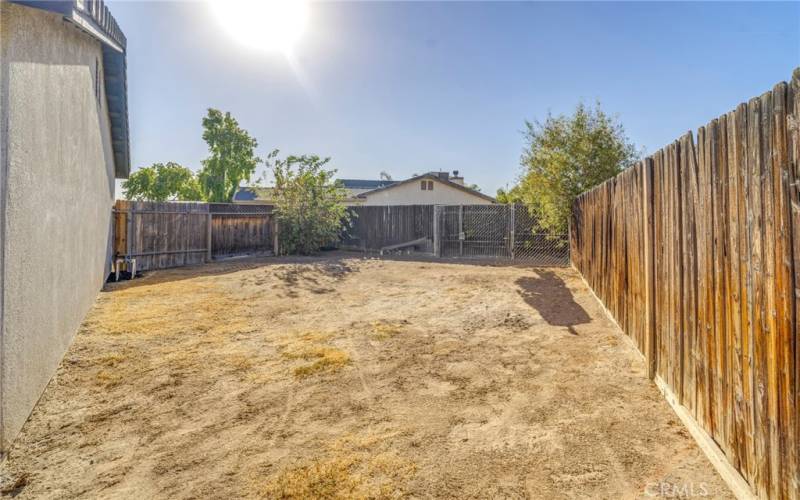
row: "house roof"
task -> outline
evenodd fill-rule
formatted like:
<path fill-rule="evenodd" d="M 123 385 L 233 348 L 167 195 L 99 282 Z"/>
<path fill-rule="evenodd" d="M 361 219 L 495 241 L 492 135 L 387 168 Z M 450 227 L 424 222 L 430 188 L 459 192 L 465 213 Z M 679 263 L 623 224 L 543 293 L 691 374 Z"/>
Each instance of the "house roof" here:
<path fill-rule="evenodd" d="M 101 42 L 103 54 L 103 76 L 109 116 L 116 178 L 128 178 L 130 171 L 130 160 L 126 68 L 126 37 L 102 0 L 41 1 L 19 0 L 11 0 L 15 3 L 60 14 L 67 21 L 73 24 L 79 29 Z"/>
<path fill-rule="evenodd" d="M 272 188 L 262 187 L 257 187 L 239 187 L 233 197 L 233 201 L 246 201 L 267 200 L 271 198 L 272 194 Z"/>
<path fill-rule="evenodd" d="M 264 201 L 272 202 L 273 188 L 269 187 L 253 186 L 247 186 L 243 187 L 239 187 L 234 194 L 233 199 L 234 202 Z M 364 188 L 360 188 L 345 187 L 343 188 L 346 193 L 348 198 L 356 198 L 359 194 L 371 190 Z"/>
<path fill-rule="evenodd" d="M 437 181 L 441 183 L 491 202 L 496 203 L 496 199 L 481 192 L 476 190 L 451 181 L 443 176 L 435 172 L 431 172 L 413 177 L 402 181 L 393 182 L 392 184 L 369 191 L 360 194 L 359 197 L 364 198 L 374 193 L 391 189 L 398 186 L 424 179 L 428 179 Z"/>
<path fill-rule="evenodd" d="M 390 189 L 394 187 L 423 179 L 431 179 L 491 202 L 496 203 L 496 199 L 478 191 L 449 180 L 439 173 L 432 172 L 401 181 L 342 179 L 337 180 L 346 192 L 349 198 L 364 198 L 374 193 Z M 233 202 L 264 201 L 272 201 L 272 195 L 273 187 L 247 186 L 238 188 L 233 197 Z"/>
<path fill-rule="evenodd" d="M 353 179 L 338 179 L 338 182 L 346 189 L 372 190 L 392 185 L 399 181 L 385 180 L 375 180 Z"/>

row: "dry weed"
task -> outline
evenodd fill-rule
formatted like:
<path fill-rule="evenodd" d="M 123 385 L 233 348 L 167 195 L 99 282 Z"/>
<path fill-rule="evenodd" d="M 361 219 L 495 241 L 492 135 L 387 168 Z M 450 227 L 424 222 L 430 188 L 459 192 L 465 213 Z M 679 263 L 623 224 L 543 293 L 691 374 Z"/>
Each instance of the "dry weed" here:
<path fill-rule="evenodd" d="M 333 372 L 337 371 L 350 362 L 350 357 L 347 352 L 325 343 L 333 337 L 333 333 L 318 332 L 314 331 L 304 333 L 290 340 L 283 353 L 283 357 L 294 360 L 313 361 L 312 363 L 299 366 L 293 369 L 294 374 L 299 377 L 304 377 L 321 372 Z"/>
<path fill-rule="evenodd" d="M 341 458 L 333 458 L 326 460 L 317 460 L 308 465 L 301 466 L 282 471 L 278 476 L 268 483 L 261 492 L 264 497 L 280 499 L 351 499 L 368 498 L 364 491 L 364 483 L 362 478 L 351 471 L 353 464 L 352 460 Z"/>
<path fill-rule="evenodd" d="M 384 499 L 402 497 L 405 485 L 417 470 L 414 463 L 385 448 L 390 447 L 390 442 L 386 439 L 395 434 L 379 435 L 371 435 L 365 436 L 347 436 L 333 443 L 324 457 L 315 459 L 310 462 L 282 470 L 259 491 L 268 498 L 295 499 L 325 498 L 330 499 Z"/>
<path fill-rule="evenodd" d="M 108 367 L 114 367 L 125 361 L 127 357 L 123 354 L 119 353 L 111 353 L 96 359 L 96 364 Z"/>
<path fill-rule="evenodd" d="M 349 354 L 341 350 L 331 346 L 312 346 L 296 352 L 283 354 L 290 359 L 315 360 L 310 364 L 299 366 L 294 369 L 294 374 L 299 377 L 305 377 L 322 371 L 331 372 L 335 372 L 350 362 Z"/>
<path fill-rule="evenodd" d="M 228 357 L 227 361 L 230 367 L 235 371 L 245 371 L 250 370 L 253 366 L 252 359 L 248 356 L 242 354 L 239 354 Z"/>
<path fill-rule="evenodd" d="M 246 317 L 247 304 L 235 299 L 220 288 L 185 280 L 172 283 L 162 283 L 157 286 L 139 286 L 114 291 L 108 298 L 109 303 L 105 308 L 104 314 L 93 314 L 86 320 L 85 328 L 95 334 L 139 337 L 160 336 L 164 337 L 185 334 L 199 334 L 226 335 L 253 330 L 253 324 L 240 320 L 231 322 L 230 318 Z"/>
<path fill-rule="evenodd" d="M 387 321 L 376 321 L 372 323 L 372 330 L 369 334 L 370 337 L 377 340 L 384 340 L 395 336 L 403 332 L 406 325 L 409 325 L 407 320 L 393 322 Z"/>
<path fill-rule="evenodd" d="M 95 381 L 100 385 L 106 387 L 111 387 L 115 386 L 121 382 L 123 378 L 121 374 L 116 372 L 112 372 L 105 370 L 101 370 L 95 374 Z"/>

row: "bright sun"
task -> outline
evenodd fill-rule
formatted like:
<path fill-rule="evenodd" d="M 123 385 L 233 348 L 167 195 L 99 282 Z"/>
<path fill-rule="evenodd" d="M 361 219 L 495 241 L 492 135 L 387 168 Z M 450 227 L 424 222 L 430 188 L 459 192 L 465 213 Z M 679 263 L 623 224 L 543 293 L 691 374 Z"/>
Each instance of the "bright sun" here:
<path fill-rule="evenodd" d="M 210 5 L 213 13 L 228 33 L 242 43 L 255 48 L 270 51 L 279 51 L 288 54 L 305 31 L 308 14 L 308 6 L 306 1 L 300 0 L 209 0 Z"/>

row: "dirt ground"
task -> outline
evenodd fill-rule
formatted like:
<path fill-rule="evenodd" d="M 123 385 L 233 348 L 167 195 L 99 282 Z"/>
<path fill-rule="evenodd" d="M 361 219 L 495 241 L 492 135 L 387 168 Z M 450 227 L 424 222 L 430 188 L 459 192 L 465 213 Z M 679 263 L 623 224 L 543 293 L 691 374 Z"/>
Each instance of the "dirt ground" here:
<path fill-rule="evenodd" d="M 523 268 L 364 259 L 337 255 L 322 258 L 245 260 L 152 273 L 140 279 L 110 286 L 100 296 L 1 469 L 4 492 L 22 498 L 206 498 L 210 497 L 329 498 L 435 497 L 448 498 L 633 498 L 692 496 L 727 498 L 730 493 L 645 373 L 641 358 L 607 317 L 573 270 Z"/>

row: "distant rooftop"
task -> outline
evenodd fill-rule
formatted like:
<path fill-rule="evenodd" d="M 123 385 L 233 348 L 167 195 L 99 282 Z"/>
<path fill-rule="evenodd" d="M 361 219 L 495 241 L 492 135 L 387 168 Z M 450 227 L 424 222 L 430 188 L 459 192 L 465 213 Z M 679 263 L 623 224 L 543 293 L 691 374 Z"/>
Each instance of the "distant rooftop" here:
<path fill-rule="evenodd" d="M 253 186 L 251 187 L 239 187 L 235 193 L 232 201 L 253 201 L 261 199 L 271 199 L 272 188 Z"/>
<path fill-rule="evenodd" d="M 385 187 L 397 183 L 397 181 L 387 180 L 376 180 L 354 179 L 337 179 L 345 189 L 349 189 L 370 190 Z"/>

